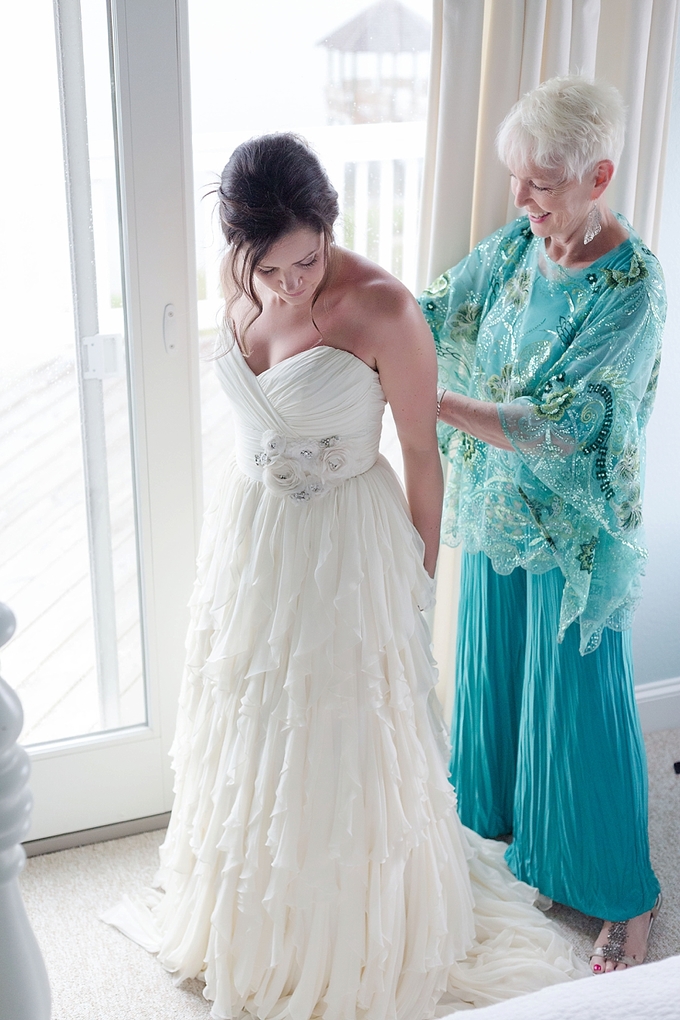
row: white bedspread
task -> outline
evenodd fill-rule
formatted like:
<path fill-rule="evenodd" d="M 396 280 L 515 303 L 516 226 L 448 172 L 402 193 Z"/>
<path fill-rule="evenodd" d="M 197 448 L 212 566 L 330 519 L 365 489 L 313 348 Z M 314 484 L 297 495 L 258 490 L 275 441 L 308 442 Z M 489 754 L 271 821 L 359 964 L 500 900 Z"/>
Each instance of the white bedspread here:
<path fill-rule="evenodd" d="M 473 1011 L 474 1020 L 680 1020 L 680 955 L 659 962 L 638 967 L 619 973 L 589 978 L 569 983 L 552 986 L 535 993 Z M 451 1014 L 450 1020 L 459 1020 L 461 1013 Z"/>

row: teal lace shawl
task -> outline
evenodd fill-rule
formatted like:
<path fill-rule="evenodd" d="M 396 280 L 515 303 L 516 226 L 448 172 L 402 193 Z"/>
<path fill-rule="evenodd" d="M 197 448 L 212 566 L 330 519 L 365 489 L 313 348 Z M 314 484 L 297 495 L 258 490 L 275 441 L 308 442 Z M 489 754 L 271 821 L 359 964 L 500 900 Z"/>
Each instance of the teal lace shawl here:
<path fill-rule="evenodd" d="M 641 505 L 644 470 L 644 434 L 656 388 L 666 304 L 661 266 L 631 228 L 629 239 L 582 271 L 566 269 L 549 260 L 542 240 L 533 236 L 527 218 L 519 218 L 480 243 L 469 256 L 434 282 L 419 300 L 433 334 L 438 356 L 440 385 L 456 392 L 498 403 L 501 422 L 514 451 L 499 450 L 440 422 L 440 448 L 450 461 L 443 520 L 443 541 L 489 555 L 495 570 L 505 575 L 518 566 L 538 574 L 559 565 L 565 578 L 558 640 L 574 620 L 580 619 L 582 654 L 598 646 L 603 628 L 627 629 L 640 594 L 640 577 L 646 557 Z"/>

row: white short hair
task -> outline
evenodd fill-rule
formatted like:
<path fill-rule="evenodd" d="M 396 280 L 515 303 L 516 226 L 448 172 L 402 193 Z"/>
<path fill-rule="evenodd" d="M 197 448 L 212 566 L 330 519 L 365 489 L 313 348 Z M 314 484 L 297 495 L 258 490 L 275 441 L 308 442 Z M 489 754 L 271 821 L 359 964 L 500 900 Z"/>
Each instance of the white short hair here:
<path fill-rule="evenodd" d="M 586 173 L 602 160 L 611 160 L 616 168 L 622 150 L 625 131 L 625 107 L 620 94 L 615 87 L 603 81 L 592 80 L 580 75 L 551 78 L 523 96 L 512 108 L 499 128 L 496 140 L 497 152 L 503 163 L 516 167 L 526 167 L 530 162 L 543 169 L 563 169 L 566 179 L 582 181 Z"/>

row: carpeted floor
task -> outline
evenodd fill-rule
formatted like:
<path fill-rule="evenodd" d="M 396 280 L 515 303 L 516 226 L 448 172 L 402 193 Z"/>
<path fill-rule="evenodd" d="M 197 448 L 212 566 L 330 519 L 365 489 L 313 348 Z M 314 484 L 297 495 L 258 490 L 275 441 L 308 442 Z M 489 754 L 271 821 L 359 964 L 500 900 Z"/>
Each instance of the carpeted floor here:
<path fill-rule="evenodd" d="M 97 919 L 99 912 L 119 899 L 125 891 L 150 883 L 154 874 L 162 832 L 154 832 L 29 859 L 21 881 L 24 900 L 47 963 L 53 991 L 53 1020 L 207 1020 L 210 1006 L 202 997 L 202 986 L 198 981 L 185 982 L 179 989 L 151 956 Z M 680 729 L 649 734 L 647 740 L 650 777 L 650 831 L 653 862 L 664 892 L 664 904 L 650 945 L 649 960 L 656 960 L 680 953 L 680 777 L 673 772 L 673 762 L 680 759 Z M 563 906 L 554 906 L 551 914 L 565 929 L 584 958 L 598 930 L 599 923 Z"/>

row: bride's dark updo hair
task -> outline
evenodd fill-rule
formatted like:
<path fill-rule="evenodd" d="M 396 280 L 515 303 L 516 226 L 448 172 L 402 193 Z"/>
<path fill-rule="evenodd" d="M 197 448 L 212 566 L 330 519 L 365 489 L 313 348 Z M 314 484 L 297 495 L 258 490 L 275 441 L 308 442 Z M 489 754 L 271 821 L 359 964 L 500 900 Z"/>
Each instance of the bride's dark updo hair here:
<path fill-rule="evenodd" d="M 303 139 L 291 133 L 279 133 L 261 136 L 242 143 L 233 152 L 222 173 L 220 185 L 217 190 L 221 226 L 228 246 L 223 260 L 221 274 L 226 303 L 225 319 L 245 354 L 245 333 L 262 311 L 262 303 L 254 287 L 254 272 L 274 243 L 297 228 L 308 228 L 322 234 L 326 272 L 313 298 L 312 308 L 327 278 L 333 239 L 333 226 L 338 214 L 338 197 L 316 155 Z M 231 317 L 232 307 L 243 294 L 253 304 L 253 314 L 239 330 Z"/>

